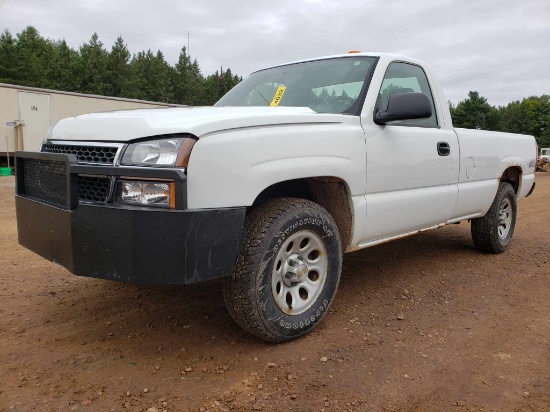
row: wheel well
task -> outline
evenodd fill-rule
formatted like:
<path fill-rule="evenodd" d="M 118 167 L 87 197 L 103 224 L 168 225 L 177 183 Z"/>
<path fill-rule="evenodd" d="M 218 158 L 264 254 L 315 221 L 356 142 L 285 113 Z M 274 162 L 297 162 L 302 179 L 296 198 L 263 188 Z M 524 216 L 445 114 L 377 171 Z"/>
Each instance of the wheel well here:
<path fill-rule="evenodd" d="M 270 199 L 285 197 L 292 197 L 306 199 L 315 202 L 325 208 L 331 215 L 335 221 L 339 231 L 342 244 L 342 250 L 346 251 L 351 241 L 353 219 L 352 215 L 350 191 L 346 183 L 342 179 L 328 176 L 290 180 L 277 183 L 263 190 L 256 198 L 252 206 L 256 206 Z"/>
<path fill-rule="evenodd" d="M 519 192 L 521 181 L 522 171 L 520 167 L 513 166 L 506 169 L 501 176 L 500 181 L 503 182 L 507 182 L 511 184 L 514 190 L 517 195 Z"/>

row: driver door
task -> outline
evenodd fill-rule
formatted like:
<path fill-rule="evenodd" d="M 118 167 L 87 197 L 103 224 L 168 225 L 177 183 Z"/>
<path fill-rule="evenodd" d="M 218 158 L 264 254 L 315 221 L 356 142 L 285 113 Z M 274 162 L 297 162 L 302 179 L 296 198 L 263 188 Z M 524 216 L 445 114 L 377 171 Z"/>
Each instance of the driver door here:
<path fill-rule="evenodd" d="M 446 222 L 450 217 L 456 201 L 458 188 L 453 178 L 453 165 L 458 163 L 458 140 L 454 131 L 442 128 L 436 111 L 436 105 L 426 75 L 420 66 L 402 62 L 392 62 L 388 67 L 380 89 L 377 110 L 385 110 L 390 96 L 395 93 L 422 92 L 431 99 L 433 113 L 430 118 L 395 122 L 381 126 L 375 126 L 366 133 L 367 171 L 366 203 L 367 207 L 367 225 L 365 235 L 365 242 L 370 242 L 436 226 Z M 442 151 L 441 147 L 447 147 L 449 151 Z"/>

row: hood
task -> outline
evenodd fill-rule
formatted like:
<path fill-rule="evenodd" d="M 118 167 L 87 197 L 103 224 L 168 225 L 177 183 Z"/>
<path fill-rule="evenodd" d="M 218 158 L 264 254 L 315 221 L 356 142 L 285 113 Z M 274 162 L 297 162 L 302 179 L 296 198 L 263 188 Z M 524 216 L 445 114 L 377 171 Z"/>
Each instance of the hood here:
<path fill-rule="evenodd" d="M 73 140 L 112 141 L 123 142 L 145 137 L 176 133 L 190 133 L 200 138 L 211 133 L 230 129 L 290 124 L 333 123 L 342 123 L 343 115 L 335 114 L 317 113 L 308 108 L 300 107 L 187 107 L 185 108 L 166 108 L 127 110 L 87 114 L 60 120 L 53 126 L 48 134 L 47 139 L 52 140 Z"/>

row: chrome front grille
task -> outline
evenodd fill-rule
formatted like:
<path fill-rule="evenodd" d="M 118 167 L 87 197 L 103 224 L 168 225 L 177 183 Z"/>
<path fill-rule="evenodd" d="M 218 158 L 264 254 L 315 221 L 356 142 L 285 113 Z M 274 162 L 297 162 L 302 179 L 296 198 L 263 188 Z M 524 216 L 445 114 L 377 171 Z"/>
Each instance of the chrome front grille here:
<path fill-rule="evenodd" d="M 64 144 L 49 142 L 43 144 L 41 151 L 48 153 L 75 154 L 79 163 L 97 164 L 104 165 L 114 165 L 117 154 L 122 145 L 118 144 L 108 145 L 110 144 Z"/>

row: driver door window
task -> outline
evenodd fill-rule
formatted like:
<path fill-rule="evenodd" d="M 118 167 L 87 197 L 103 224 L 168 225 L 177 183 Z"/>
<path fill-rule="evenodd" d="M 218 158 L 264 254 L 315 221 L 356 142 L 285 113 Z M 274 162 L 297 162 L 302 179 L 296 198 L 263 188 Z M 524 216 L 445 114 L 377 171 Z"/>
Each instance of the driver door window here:
<path fill-rule="evenodd" d="M 433 127 L 438 127 L 438 122 L 434 102 L 427 78 L 422 68 L 418 66 L 411 64 L 399 62 L 394 62 L 389 65 L 384 77 L 377 101 L 377 111 L 385 111 L 390 97 L 395 94 L 401 93 L 420 92 L 426 94 L 430 99 L 432 106 L 432 114 L 431 118 L 400 121 L 393 122 L 389 124 L 398 125 Z"/>

